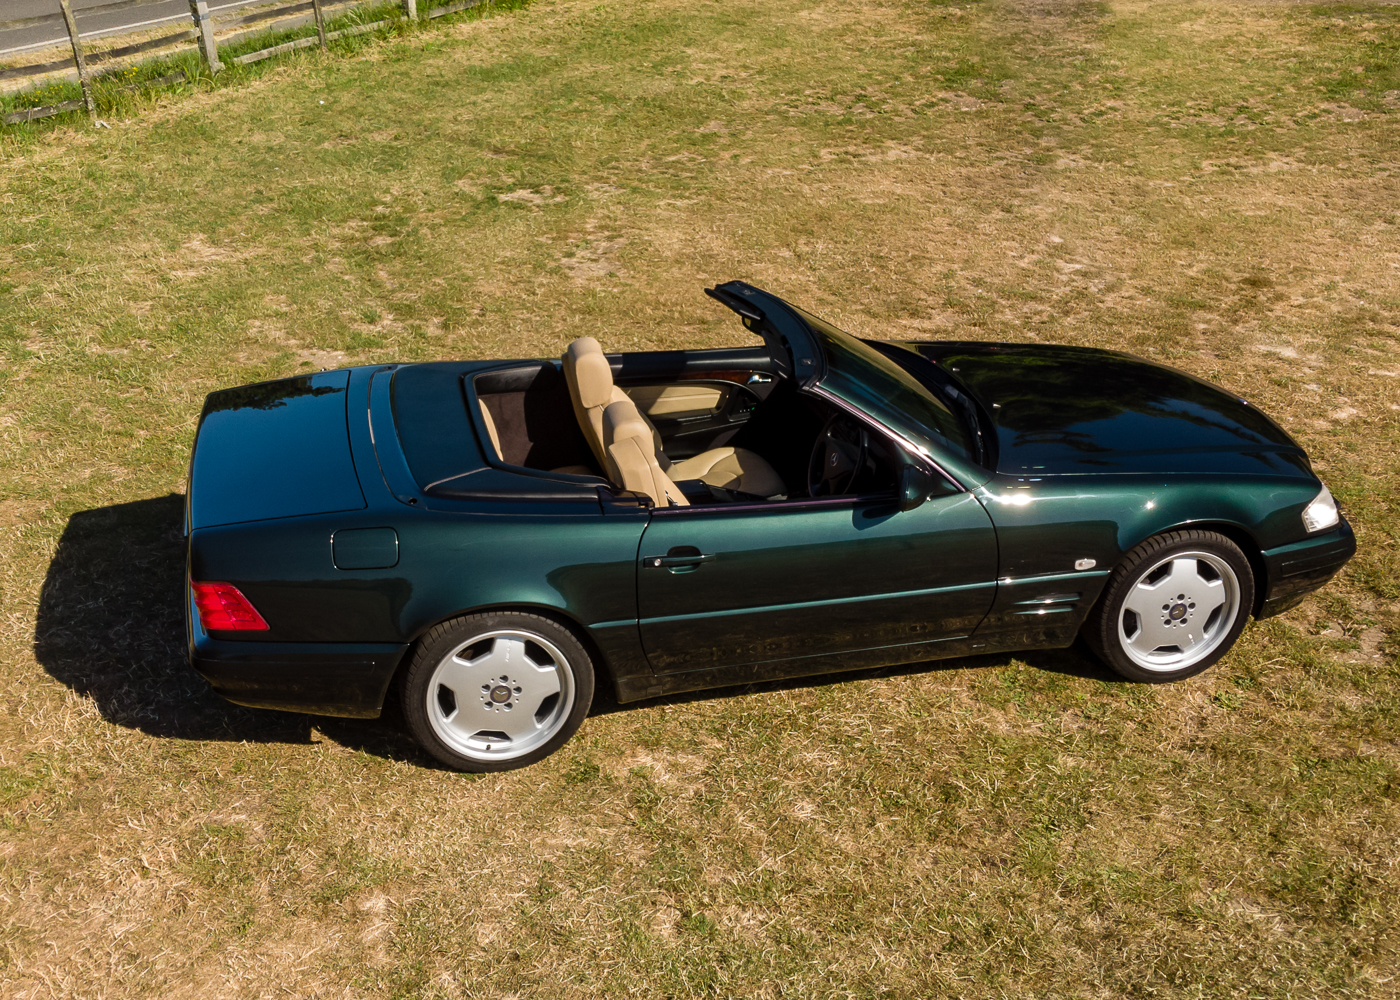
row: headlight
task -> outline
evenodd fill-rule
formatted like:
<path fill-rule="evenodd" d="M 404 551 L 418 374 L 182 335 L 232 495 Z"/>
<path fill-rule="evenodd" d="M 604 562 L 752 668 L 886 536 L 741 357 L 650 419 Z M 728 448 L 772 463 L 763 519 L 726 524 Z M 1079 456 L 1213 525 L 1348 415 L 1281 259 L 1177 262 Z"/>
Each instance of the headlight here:
<path fill-rule="evenodd" d="M 1310 533 L 1315 533 L 1333 527 L 1339 523 L 1339 514 L 1335 501 L 1325 485 L 1322 490 L 1308 505 L 1302 512 L 1302 519 L 1306 530 Z"/>

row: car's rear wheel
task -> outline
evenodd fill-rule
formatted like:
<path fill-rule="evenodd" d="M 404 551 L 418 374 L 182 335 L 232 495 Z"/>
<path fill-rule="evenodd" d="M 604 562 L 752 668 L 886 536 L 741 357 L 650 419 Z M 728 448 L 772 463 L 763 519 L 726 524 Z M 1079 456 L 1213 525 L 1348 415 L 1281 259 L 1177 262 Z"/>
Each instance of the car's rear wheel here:
<path fill-rule="evenodd" d="M 548 619 L 527 613 L 499 612 L 466 616 L 435 627 L 420 642 L 401 680 L 405 718 L 416 740 L 428 752 L 453 769 L 475 772 L 501 771 L 527 766 L 553 753 L 574 735 L 589 711 L 594 689 L 594 672 L 588 653 L 571 631 Z"/>
<path fill-rule="evenodd" d="M 1083 628 L 1084 638 L 1099 657 L 1116 672 L 1134 681 L 1163 682 L 1189 677 L 1208 668 L 1232 647 L 1248 620 L 1254 601 L 1254 580 L 1249 561 L 1235 542 L 1215 532 L 1188 530 L 1157 535 L 1133 549 L 1113 571 L 1098 604 Z"/>

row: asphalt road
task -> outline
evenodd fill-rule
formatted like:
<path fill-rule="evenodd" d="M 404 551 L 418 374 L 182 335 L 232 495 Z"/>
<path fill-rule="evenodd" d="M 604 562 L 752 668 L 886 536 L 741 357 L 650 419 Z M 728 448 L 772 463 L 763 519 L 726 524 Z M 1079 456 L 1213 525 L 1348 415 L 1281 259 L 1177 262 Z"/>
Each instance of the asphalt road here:
<path fill-rule="evenodd" d="M 84 37 L 114 34 L 129 30 L 146 30 L 166 24 L 174 28 L 191 26 L 189 0 L 156 0 L 135 6 L 84 13 L 91 8 L 111 5 L 112 0 L 71 0 L 79 32 Z M 66 42 L 67 34 L 61 17 L 54 17 L 45 22 L 0 29 L 0 55 Z M 0 0 L 0 22 L 59 14 L 58 0 Z M 210 10 L 264 3 L 268 0 L 209 0 Z"/>

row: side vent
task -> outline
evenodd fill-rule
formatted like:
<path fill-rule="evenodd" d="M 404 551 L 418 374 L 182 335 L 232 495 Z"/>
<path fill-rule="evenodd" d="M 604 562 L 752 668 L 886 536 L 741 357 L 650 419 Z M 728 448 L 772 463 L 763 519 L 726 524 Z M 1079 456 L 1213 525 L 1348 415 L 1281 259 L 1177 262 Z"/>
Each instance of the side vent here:
<path fill-rule="evenodd" d="M 1045 615 L 1072 612 L 1078 605 L 1082 597 L 1082 593 L 1068 593 L 1041 596 L 1031 599 L 1016 602 L 1014 614 L 1019 615 Z"/>

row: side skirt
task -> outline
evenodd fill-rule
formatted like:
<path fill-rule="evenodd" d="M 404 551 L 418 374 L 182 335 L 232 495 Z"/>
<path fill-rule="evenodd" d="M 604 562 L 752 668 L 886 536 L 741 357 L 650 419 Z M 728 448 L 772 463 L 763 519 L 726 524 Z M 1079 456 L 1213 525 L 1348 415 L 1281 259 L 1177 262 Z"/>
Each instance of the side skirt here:
<path fill-rule="evenodd" d="M 1075 631 L 1065 634 L 1059 631 L 1039 636 L 1040 641 L 1026 642 L 1029 637 L 1023 629 L 1006 635 L 952 637 L 940 640 L 749 664 L 657 675 L 624 677 L 617 679 L 618 702 L 625 703 L 689 692 L 818 675 L 1035 648 L 1063 648 L 1073 644 Z"/>

